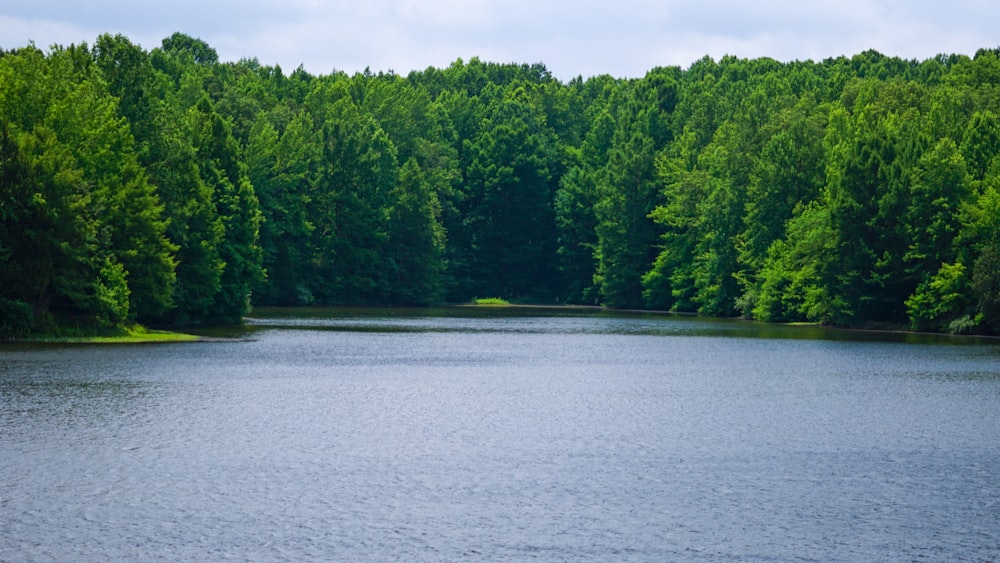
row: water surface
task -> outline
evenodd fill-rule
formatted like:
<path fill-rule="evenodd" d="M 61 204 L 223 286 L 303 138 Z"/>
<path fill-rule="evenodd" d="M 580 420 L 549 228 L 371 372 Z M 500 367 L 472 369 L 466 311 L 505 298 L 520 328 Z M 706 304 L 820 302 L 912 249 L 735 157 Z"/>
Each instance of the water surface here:
<path fill-rule="evenodd" d="M 10 560 L 461 560 L 996 560 L 1000 547 L 1000 345 L 985 340 L 847 332 L 675 317 L 541 310 L 311 311 L 254 318 L 237 340 L 153 345 L 0 347 L 0 560 Z"/>

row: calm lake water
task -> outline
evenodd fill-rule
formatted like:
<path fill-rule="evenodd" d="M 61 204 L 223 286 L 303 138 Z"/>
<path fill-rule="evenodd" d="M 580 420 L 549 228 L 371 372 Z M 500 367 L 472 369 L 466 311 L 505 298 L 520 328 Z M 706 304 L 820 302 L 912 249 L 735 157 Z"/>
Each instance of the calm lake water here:
<path fill-rule="evenodd" d="M 453 309 L 420 311 L 308 311 L 251 320 L 236 341 L 120 346 L 0 346 L 0 561 L 211 560 L 540 560 L 544 561 L 805 560 L 995 560 L 1000 558 L 1000 345 L 996 341 L 855 333 L 686 318 L 544 310 L 489 311 Z"/>

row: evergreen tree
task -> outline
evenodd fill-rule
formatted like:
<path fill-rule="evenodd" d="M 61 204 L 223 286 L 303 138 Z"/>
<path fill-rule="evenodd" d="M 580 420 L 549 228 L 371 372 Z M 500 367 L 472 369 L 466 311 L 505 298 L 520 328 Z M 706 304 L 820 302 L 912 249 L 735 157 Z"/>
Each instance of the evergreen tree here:
<path fill-rule="evenodd" d="M 626 98 L 616 102 L 621 104 L 616 122 L 617 127 L 605 171 L 600 177 L 603 183 L 599 188 L 599 197 L 596 207 L 598 248 L 596 254 L 599 265 L 594 279 L 601 290 L 603 304 L 614 307 L 641 307 L 643 303 L 643 276 L 657 255 L 655 246 L 661 231 L 650 217 L 660 200 L 655 165 L 657 155 L 672 138 L 669 123 L 676 101 L 676 83 L 669 71 L 650 72 L 645 79 L 632 85 L 621 94 Z"/>
<path fill-rule="evenodd" d="M 399 173 L 394 145 L 372 116 L 360 110 L 349 97 L 343 97 L 331 107 L 323 132 L 321 167 L 312 198 L 315 254 L 313 278 L 316 284 L 312 291 L 319 302 L 346 304 L 376 304 L 387 296 L 389 269 L 386 262 L 386 247 L 388 236 L 388 204 Z"/>
<path fill-rule="evenodd" d="M 555 283 L 555 234 L 552 203 L 554 191 L 553 168 L 556 156 L 552 153 L 554 139 L 542 116 L 533 107 L 524 89 L 519 87 L 511 91 L 494 109 L 478 139 L 467 148 L 472 159 L 466 174 L 466 192 L 472 203 L 466 218 L 474 232 L 473 249 L 474 290 L 481 295 L 503 296 L 508 298 L 547 297 L 552 293 Z"/>
<path fill-rule="evenodd" d="M 205 97 L 188 112 L 188 122 L 200 162 L 199 170 L 201 179 L 212 191 L 212 200 L 224 231 L 218 247 L 219 256 L 223 263 L 218 292 L 214 295 L 212 308 L 207 311 L 208 319 L 229 322 L 236 322 L 249 311 L 251 292 L 263 282 L 264 276 L 259 239 L 259 230 L 262 219 L 258 200 L 247 175 L 245 164 L 238 159 L 238 149 L 228 126 L 214 110 L 210 101 Z"/>
<path fill-rule="evenodd" d="M 817 63 L 706 57 L 686 68 L 657 68 L 638 81 L 603 77 L 559 83 L 542 65 L 496 64 L 475 59 L 400 77 L 391 72 L 312 76 L 300 68 L 287 75 L 252 58 L 225 64 L 206 42 L 177 32 L 148 54 L 123 36 L 101 35 L 94 44 L 41 51 L 32 45 L 0 55 L 0 331 L 4 337 L 40 326 L 110 327 L 135 321 L 173 323 L 237 321 L 255 304 L 424 304 L 482 296 L 670 309 L 722 316 L 741 314 L 768 320 L 807 320 L 843 325 L 903 325 L 930 330 L 1000 332 L 997 284 L 1000 63 L 996 50 L 909 62 L 872 51 Z"/>
<path fill-rule="evenodd" d="M 295 116 L 280 136 L 267 119 L 261 113 L 251 131 L 250 143 L 246 150 L 250 177 L 260 201 L 262 213 L 266 219 L 260 227 L 260 241 L 264 269 L 268 274 L 267 282 L 255 296 L 255 303 L 277 305 L 309 305 L 314 299 L 307 276 L 309 262 L 312 256 L 310 242 L 313 231 L 309 208 L 319 159 L 318 152 L 320 148 L 318 138 L 312 128 L 312 119 L 304 110 Z"/>
<path fill-rule="evenodd" d="M 415 159 L 411 157 L 400 170 L 400 178 L 390 197 L 390 206 L 388 214 L 388 246 L 389 276 L 388 303 L 396 305 L 425 305 L 437 303 L 443 296 L 443 251 L 445 243 L 445 233 L 438 219 L 441 211 L 437 197 Z"/>

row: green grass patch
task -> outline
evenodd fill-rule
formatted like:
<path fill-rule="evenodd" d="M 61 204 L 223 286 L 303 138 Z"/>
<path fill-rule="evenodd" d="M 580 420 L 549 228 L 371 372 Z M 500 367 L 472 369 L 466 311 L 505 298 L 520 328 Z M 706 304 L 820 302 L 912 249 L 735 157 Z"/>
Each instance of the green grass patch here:
<path fill-rule="evenodd" d="M 168 331 L 148 329 L 140 325 L 119 328 L 112 331 L 94 335 L 57 336 L 41 337 L 33 340 L 45 342 L 62 343 L 115 344 L 130 343 L 177 342 L 190 342 L 199 340 L 199 336 Z"/>
<path fill-rule="evenodd" d="M 507 300 L 496 297 L 491 298 L 477 298 L 472 301 L 476 305 L 501 306 L 506 306 L 511 304 Z"/>

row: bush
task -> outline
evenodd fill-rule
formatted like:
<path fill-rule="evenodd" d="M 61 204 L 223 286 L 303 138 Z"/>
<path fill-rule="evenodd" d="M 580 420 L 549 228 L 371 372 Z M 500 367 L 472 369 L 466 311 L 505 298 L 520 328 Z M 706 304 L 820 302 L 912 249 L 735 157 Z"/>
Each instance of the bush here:
<path fill-rule="evenodd" d="M 493 297 L 495 298 L 477 298 L 473 300 L 476 305 L 508 305 L 510 304 L 507 300 L 500 298 Z"/>
<path fill-rule="evenodd" d="M 16 301 L 0 298 L 0 340 L 7 340 L 24 337 L 29 335 L 33 326 L 33 316 L 32 309 L 30 305 L 21 301 Z"/>
<path fill-rule="evenodd" d="M 915 293 L 908 298 L 905 303 L 911 322 L 911 328 L 915 330 L 952 330 L 949 325 L 962 317 L 968 308 L 968 282 L 963 264 L 943 264 L 935 275 L 920 285 Z M 961 327 L 965 330 L 963 323 L 958 323 Z"/>

